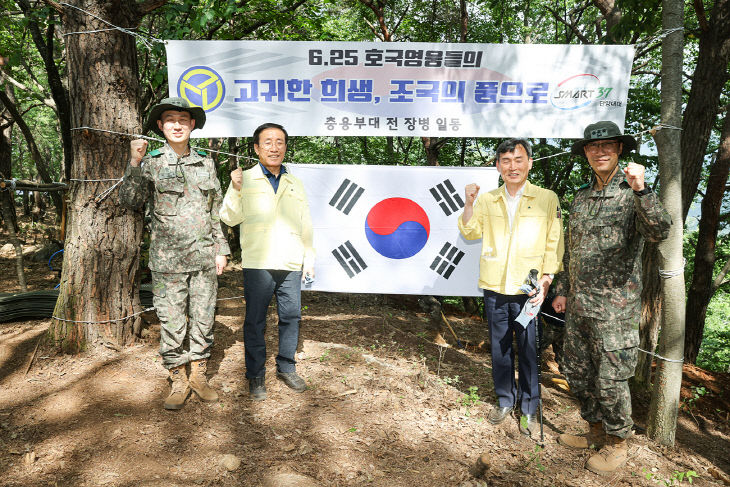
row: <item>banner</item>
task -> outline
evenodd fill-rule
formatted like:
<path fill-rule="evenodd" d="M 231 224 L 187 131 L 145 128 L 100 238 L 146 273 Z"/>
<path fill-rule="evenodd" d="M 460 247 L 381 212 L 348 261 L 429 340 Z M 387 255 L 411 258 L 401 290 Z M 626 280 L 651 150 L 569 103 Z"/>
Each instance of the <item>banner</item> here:
<path fill-rule="evenodd" d="M 611 120 L 623 129 L 634 47 L 622 45 L 524 45 L 486 44 L 247 41 L 170 41 L 166 41 L 170 96 L 180 96 L 207 111 L 206 127 L 193 131 L 193 137 L 250 137 L 256 127 L 265 122 L 281 123 L 291 135 L 332 136 L 539 137 L 580 138 L 584 127 L 599 120 Z"/>
<path fill-rule="evenodd" d="M 479 183 L 481 194 L 497 187 L 499 173 L 493 168 L 468 168 L 293 164 L 286 166 L 290 172 L 302 180 L 307 193 L 313 225 L 315 249 L 317 253 L 315 266 L 316 280 L 304 289 L 336 292 L 467 296 L 477 296 L 482 294 L 478 287 L 479 263 L 482 241 L 465 241 L 457 228 L 457 220 L 463 209 L 464 187 L 471 182 Z"/>

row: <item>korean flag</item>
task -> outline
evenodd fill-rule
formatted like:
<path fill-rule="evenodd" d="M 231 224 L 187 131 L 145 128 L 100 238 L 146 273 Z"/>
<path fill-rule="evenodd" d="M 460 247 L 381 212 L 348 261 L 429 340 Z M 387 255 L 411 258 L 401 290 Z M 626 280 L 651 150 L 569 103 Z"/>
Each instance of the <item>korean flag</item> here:
<path fill-rule="evenodd" d="M 497 187 L 499 174 L 492 168 L 417 167 L 349 165 L 287 165 L 290 172 L 302 180 L 307 193 L 314 231 L 314 246 L 317 254 L 315 266 L 316 280 L 307 289 L 336 292 L 468 296 L 482 295 L 477 286 L 482 241 L 465 241 L 460 234 L 456 222 L 463 209 L 464 187 L 471 182 L 479 184 L 481 194 Z"/>

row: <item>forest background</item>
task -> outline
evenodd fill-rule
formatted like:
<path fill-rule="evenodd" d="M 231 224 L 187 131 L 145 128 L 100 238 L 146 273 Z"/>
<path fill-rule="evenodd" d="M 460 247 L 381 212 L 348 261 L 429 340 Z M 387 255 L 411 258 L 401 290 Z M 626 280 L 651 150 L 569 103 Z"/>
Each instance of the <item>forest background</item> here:
<path fill-rule="evenodd" d="M 79 120 L 99 107 L 93 99 L 79 100 L 78 86 L 97 78 L 127 81 L 117 87 L 117 101 L 131 107 L 115 119 L 130 122 L 123 128 L 99 124 L 95 128 L 139 134 L 142 118 L 156 102 L 167 96 L 166 57 L 161 39 L 217 39 L 453 42 L 541 44 L 632 44 L 636 46 L 626 118 L 626 133 L 639 134 L 640 150 L 632 159 L 648 167 L 652 187 L 660 193 L 654 128 L 660 123 L 662 47 L 661 1 L 630 0 L 549 1 L 379 0 L 240 0 L 108 2 L 86 0 L 70 4 L 52 1 L 0 0 L 0 177 L 48 183 L 61 180 L 70 184 L 67 203 L 103 193 L 112 183 L 74 182 L 78 176 L 120 178 L 126 163 L 129 138 L 74 132 Z M 728 176 L 730 168 L 729 76 L 730 50 L 730 0 L 685 2 L 681 155 L 686 297 L 685 361 L 716 371 L 730 371 L 730 202 Z M 491 165 L 498 140 L 486 138 L 382 137 L 293 137 L 288 152 L 288 161 L 299 163 L 482 166 Z M 557 193 L 567 214 L 574 190 L 591 178 L 588 165 L 566 153 L 572 140 L 533 139 L 535 158 L 554 156 L 536 161 L 530 180 Z M 656 246 L 647 245 L 644 253 L 645 281 L 641 332 L 643 349 L 654 350 L 658 341 L 661 299 Z M 12 196 L 23 212 L 36 215 L 52 204 L 61 218 L 63 194 L 16 192 Z M 249 138 L 195 140 L 196 145 L 237 155 L 254 156 Z M 93 56 L 118 55 L 127 60 L 110 68 L 119 78 L 97 71 Z M 220 155 L 216 157 L 221 182 L 225 188 L 238 157 Z M 645 357 L 637 369 L 637 383 L 648 383 L 651 362 Z M 105 156 L 95 159 L 82 152 L 85 142 L 105 149 Z M 88 209 L 94 212 L 115 207 L 115 194 Z M 88 316 L 87 311 L 69 311 L 69 294 L 64 304 L 56 307 L 68 316 Z M 128 242 L 137 245 L 141 234 L 141 222 L 134 223 Z M 109 105 L 109 113 L 99 115 L 96 120 L 115 120 L 114 105 Z M 121 342 L 131 337 L 133 326 L 118 333 Z M 81 274 L 89 270 L 88 260 L 76 260 Z M 469 310 L 478 303 L 453 297 Z M 51 333 L 68 336 L 70 329 L 59 327 Z M 63 282 L 73 282 L 65 266 Z M 70 223 L 83 221 L 80 211 Z M 235 229 L 227 230 L 235 246 Z M 58 239 L 57 225 L 48 233 Z M 120 315 L 111 308 L 101 313 Z M 108 24 L 129 29 L 123 33 Z M 6 191 L 0 197 L 7 200 L 12 194 Z M 107 96 L 100 87 L 96 96 Z"/>

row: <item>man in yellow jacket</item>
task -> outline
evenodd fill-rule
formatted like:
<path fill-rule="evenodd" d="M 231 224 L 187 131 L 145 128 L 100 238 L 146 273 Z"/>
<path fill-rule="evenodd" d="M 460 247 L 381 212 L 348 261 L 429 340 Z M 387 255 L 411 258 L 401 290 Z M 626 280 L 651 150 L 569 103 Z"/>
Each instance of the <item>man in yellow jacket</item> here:
<path fill-rule="evenodd" d="M 518 402 L 524 419 L 520 420 L 520 431 L 529 437 L 537 424 L 536 414 L 539 400 L 538 371 L 535 336 L 536 320 L 531 320 L 526 328 L 515 321 L 529 296 L 519 289 L 532 269 L 538 270 L 540 292 L 529 299 L 535 304 L 540 304 L 546 295 L 554 274 L 561 270 L 564 247 L 561 211 L 556 193 L 533 185 L 526 180 L 533 163 L 530 143 L 523 139 L 508 139 L 497 147 L 496 166 L 504 182 L 501 187 L 477 198 L 479 187 L 476 183 L 465 187 L 465 207 L 458 224 L 463 237 L 470 240 L 482 238 L 479 285 L 484 291 L 485 313 L 488 321 L 491 344 L 493 382 L 498 401 L 488 418 L 492 424 L 502 423 Z M 514 379 L 514 364 L 513 335 L 517 339 L 519 358 L 519 394 Z"/>
<path fill-rule="evenodd" d="M 298 393 L 306 390 L 306 382 L 296 373 L 295 356 L 299 335 L 299 324 L 301 317 L 301 285 L 303 278 L 314 279 L 314 256 L 311 219 L 306 195 L 301 181 L 290 173 L 282 163 L 286 152 L 288 135 L 282 125 L 267 123 L 258 127 L 253 134 L 254 148 L 260 163 L 244 172 L 239 168 L 231 172 L 231 184 L 224 198 L 220 211 L 220 219 L 230 226 L 240 224 L 240 237 L 246 310 L 244 326 L 245 363 L 250 395 L 253 400 L 266 399 L 265 374 L 266 347 L 265 342 L 266 314 L 272 296 L 276 297 L 278 314 L 279 346 L 276 359 L 277 377 Z"/>

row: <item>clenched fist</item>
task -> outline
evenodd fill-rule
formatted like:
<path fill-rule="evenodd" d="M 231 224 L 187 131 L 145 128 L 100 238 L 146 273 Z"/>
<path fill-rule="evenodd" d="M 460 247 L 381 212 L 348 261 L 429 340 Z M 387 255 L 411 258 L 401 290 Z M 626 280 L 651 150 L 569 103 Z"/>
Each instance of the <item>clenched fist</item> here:
<path fill-rule="evenodd" d="M 230 173 L 232 185 L 235 191 L 240 191 L 242 184 L 243 177 L 242 174 L 242 170 L 239 166 L 238 168 L 234 170 Z"/>
<path fill-rule="evenodd" d="M 135 139 L 130 142 L 131 154 L 130 165 L 135 167 L 139 166 L 142 159 L 146 153 L 148 142 L 142 139 Z"/>
<path fill-rule="evenodd" d="M 465 195 L 466 205 L 472 206 L 479 192 L 480 188 L 476 183 L 470 183 L 465 188 Z"/>
<path fill-rule="evenodd" d="M 644 179 L 645 169 L 642 165 L 631 162 L 623 169 L 628 183 L 634 191 L 640 191 L 645 188 L 645 184 Z"/>

